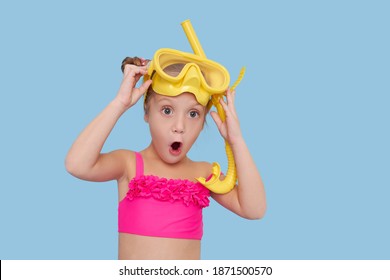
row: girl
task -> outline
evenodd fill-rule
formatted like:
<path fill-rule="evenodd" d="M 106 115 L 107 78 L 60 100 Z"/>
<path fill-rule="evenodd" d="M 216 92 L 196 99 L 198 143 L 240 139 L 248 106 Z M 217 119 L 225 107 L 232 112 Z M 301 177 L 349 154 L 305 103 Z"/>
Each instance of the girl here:
<path fill-rule="evenodd" d="M 266 207 L 265 194 L 262 180 L 241 133 L 238 119 L 234 105 L 235 92 L 228 89 L 226 93 L 226 102 L 222 100 L 221 103 L 226 114 L 226 121 L 223 123 L 216 112 L 210 112 L 221 134 L 230 145 L 234 155 L 239 183 L 233 190 L 226 194 L 215 194 L 193 180 L 197 177 L 210 177 L 212 166 L 208 162 L 195 162 L 188 158 L 187 154 L 202 130 L 208 110 L 204 104 L 200 104 L 193 92 L 188 91 L 172 96 L 157 93 L 151 85 L 154 78 L 144 81 L 140 88 L 136 87 L 138 80 L 147 73 L 148 60 L 142 59 L 137 61 L 126 59 L 122 65 L 124 77 L 117 95 L 107 107 L 86 127 L 73 144 L 66 158 L 66 169 L 73 175 L 83 180 L 100 181 L 117 180 L 119 197 L 118 219 L 119 237 L 119 259 L 200 259 L 200 241 L 203 233 L 202 208 L 208 206 L 210 196 L 224 207 L 242 217 L 249 219 L 259 219 L 264 215 Z M 144 106 L 144 118 L 150 127 L 151 143 L 143 150 L 138 153 L 130 150 L 118 150 L 107 153 L 101 153 L 101 149 L 114 126 L 122 114 L 132 107 L 145 93 Z M 174 77 L 182 73 L 184 63 L 177 67 L 165 68 L 164 71 Z M 188 70 L 183 79 L 192 80 Z"/>

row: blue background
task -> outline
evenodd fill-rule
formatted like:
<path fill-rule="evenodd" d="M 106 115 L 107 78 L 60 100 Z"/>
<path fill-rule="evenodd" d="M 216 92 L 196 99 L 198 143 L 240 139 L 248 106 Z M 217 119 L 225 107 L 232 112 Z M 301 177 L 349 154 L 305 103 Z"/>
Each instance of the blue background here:
<path fill-rule="evenodd" d="M 208 57 L 224 64 L 235 80 L 242 65 L 247 67 L 247 73 L 238 88 L 237 108 L 244 135 L 261 172 L 266 186 L 268 205 L 266 217 L 258 222 L 245 220 L 227 211 L 213 201 L 204 212 L 205 234 L 202 245 L 202 259 L 390 259 L 389 125 L 390 63 L 389 48 L 390 6 L 388 1 L 252 1 L 239 1 L 52 1 L 2 1 L 0 5 L 0 80 L 1 106 L 0 259 L 117 259 L 117 197 L 116 182 L 96 183 L 81 181 L 67 174 L 64 168 L 64 159 L 68 149 L 79 133 L 114 97 L 121 81 L 120 63 L 124 57 L 137 55 L 150 58 L 158 48 L 167 47 L 192 51 L 179 24 L 186 19 L 190 19 Z M 122 148 L 141 150 L 150 142 L 148 128 L 143 121 L 142 104 L 138 104 L 121 118 L 105 145 L 104 151 Z M 218 161 L 226 171 L 223 143 L 210 117 L 207 126 L 189 155 L 196 160 Z"/>

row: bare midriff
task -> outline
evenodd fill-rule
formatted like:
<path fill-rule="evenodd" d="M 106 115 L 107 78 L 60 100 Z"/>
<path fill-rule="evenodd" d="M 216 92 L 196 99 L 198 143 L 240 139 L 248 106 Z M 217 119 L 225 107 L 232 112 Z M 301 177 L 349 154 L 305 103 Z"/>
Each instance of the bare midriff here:
<path fill-rule="evenodd" d="M 166 238 L 145 236 L 123 233 L 119 233 L 118 260 L 150 260 L 148 259 L 156 260 L 196 260 L 200 259 L 200 240 L 184 239 Z"/>

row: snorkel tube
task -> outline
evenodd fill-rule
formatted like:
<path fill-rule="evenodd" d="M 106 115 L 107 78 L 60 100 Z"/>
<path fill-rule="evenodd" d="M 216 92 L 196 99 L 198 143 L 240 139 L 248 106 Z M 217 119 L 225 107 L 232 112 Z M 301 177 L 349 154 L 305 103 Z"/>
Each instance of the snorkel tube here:
<path fill-rule="evenodd" d="M 214 193 L 219 194 L 224 194 L 230 192 L 235 186 L 237 179 L 237 175 L 235 163 L 233 153 L 229 144 L 225 139 L 225 149 L 228 161 L 228 169 L 225 178 L 220 181 L 221 169 L 220 165 L 216 162 L 213 163 L 212 172 L 212 176 L 208 179 L 201 177 L 195 179 L 205 187 Z M 206 59 L 206 56 L 191 24 L 190 20 L 187 20 L 181 23 L 182 27 L 193 50 L 195 54 L 201 57 Z M 224 123 L 226 118 L 225 113 L 220 103 L 220 99 L 223 98 L 223 93 L 219 94 L 212 94 L 212 103 L 216 108 L 219 116 Z M 243 78 L 245 71 L 245 66 L 241 70 L 238 78 L 231 88 L 233 91 L 235 88 Z"/>

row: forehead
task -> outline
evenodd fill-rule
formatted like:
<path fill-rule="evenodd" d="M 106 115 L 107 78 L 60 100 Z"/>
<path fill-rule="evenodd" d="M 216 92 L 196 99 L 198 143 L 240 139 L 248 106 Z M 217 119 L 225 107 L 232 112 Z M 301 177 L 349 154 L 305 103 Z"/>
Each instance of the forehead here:
<path fill-rule="evenodd" d="M 193 93 L 186 92 L 176 96 L 167 96 L 159 94 L 154 94 L 153 98 L 154 102 L 159 103 L 164 103 L 164 102 L 172 104 L 179 106 L 194 106 L 205 107 L 199 103 L 198 102 L 195 97 Z"/>

